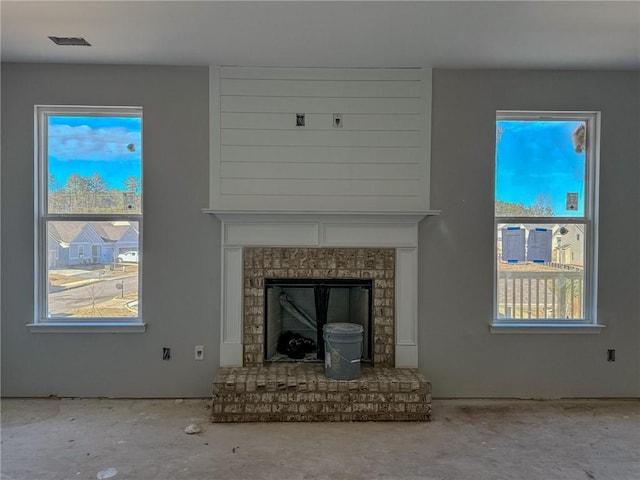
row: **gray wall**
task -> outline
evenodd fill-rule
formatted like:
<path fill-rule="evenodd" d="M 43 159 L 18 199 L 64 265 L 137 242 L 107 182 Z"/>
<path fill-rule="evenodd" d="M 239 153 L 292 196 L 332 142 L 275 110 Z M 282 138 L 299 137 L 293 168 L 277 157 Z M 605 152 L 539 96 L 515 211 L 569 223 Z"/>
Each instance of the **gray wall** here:
<path fill-rule="evenodd" d="M 420 228 L 420 290 L 419 316 L 420 368 L 433 383 L 434 395 L 440 397 L 619 397 L 640 395 L 639 319 L 640 183 L 640 75 L 636 72 L 560 72 L 436 70 L 433 77 L 432 164 L 431 208 L 442 209 L 442 215 L 422 222 Z M 602 112 L 600 203 L 599 301 L 598 314 L 606 329 L 599 335 L 499 335 L 489 333 L 488 326 L 492 316 L 494 151 L 495 143 L 495 112 L 499 109 L 546 110 L 598 110 Z M 616 363 L 607 363 L 605 353 L 608 348 L 616 348 Z"/>
<path fill-rule="evenodd" d="M 218 366 L 219 324 L 219 225 L 213 217 L 199 212 L 208 203 L 208 69 L 204 68 L 43 65 L 2 65 L 2 394 L 6 396 L 71 396 L 180 397 L 209 395 L 211 380 Z M 435 396 L 494 397 L 640 396 L 639 279 L 639 93 L 639 73 L 541 72 L 435 70 L 433 80 L 432 207 L 443 209 L 443 215 L 423 221 L 420 227 L 419 304 L 420 367 L 433 383 Z M 144 308 L 148 331 L 143 334 L 30 334 L 25 327 L 33 316 L 33 108 L 35 104 L 142 105 L 144 109 L 145 175 Z M 602 110 L 601 206 L 599 320 L 608 326 L 600 335 L 491 335 L 488 330 L 492 307 L 494 121 L 496 109 Z M 193 345 L 206 345 L 206 361 L 193 361 Z M 173 360 L 161 361 L 162 346 L 172 347 Z M 606 349 L 616 348 L 617 362 L 606 363 Z"/>
<path fill-rule="evenodd" d="M 208 205 L 208 68 L 197 68 L 2 64 L 2 394 L 6 396 L 47 396 L 184 397 L 209 395 L 213 375 L 218 366 L 220 238 L 218 221 L 213 217 L 199 210 Z M 140 334 L 32 334 L 24 326 L 33 320 L 33 153 L 34 109 L 35 104 L 106 105 L 141 105 L 144 109 L 144 262 L 143 297 L 144 319 L 148 324 L 147 332 Z M 205 361 L 193 360 L 195 345 L 205 345 Z M 161 359 L 162 346 L 171 346 L 173 357 L 169 362 Z"/>

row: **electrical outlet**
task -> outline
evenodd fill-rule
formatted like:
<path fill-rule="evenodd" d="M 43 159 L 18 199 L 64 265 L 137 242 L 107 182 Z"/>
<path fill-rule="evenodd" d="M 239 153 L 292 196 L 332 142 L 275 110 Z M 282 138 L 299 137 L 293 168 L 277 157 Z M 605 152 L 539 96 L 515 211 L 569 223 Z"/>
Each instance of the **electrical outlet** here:
<path fill-rule="evenodd" d="M 610 362 L 615 362 L 616 358 L 615 357 L 615 349 L 608 349 L 607 352 L 607 361 Z"/>
<path fill-rule="evenodd" d="M 165 360 L 170 360 L 171 358 L 171 349 L 167 347 L 163 347 L 162 350 L 162 359 Z"/>
<path fill-rule="evenodd" d="M 204 360 L 204 346 L 195 346 L 194 351 L 194 356 L 195 360 Z"/>

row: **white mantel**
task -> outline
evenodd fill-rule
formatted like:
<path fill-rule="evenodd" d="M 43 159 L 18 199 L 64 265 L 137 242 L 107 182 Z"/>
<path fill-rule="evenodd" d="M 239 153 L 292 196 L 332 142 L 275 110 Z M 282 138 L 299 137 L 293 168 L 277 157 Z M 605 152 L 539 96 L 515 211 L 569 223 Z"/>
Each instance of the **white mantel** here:
<path fill-rule="evenodd" d="M 417 327 L 418 279 L 418 223 L 427 216 L 438 215 L 439 211 L 343 213 L 339 212 L 225 211 L 203 209 L 205 213 L 213 214 L 222 221 L 221 339 L 220 366 L 242 366 L 243 360 L 242 336 L 243 294 L 243 248 L 266 246 L 293 247 L 375 247 L 396 249 L 395 367 L 417 367 L 418 359 Z"/>

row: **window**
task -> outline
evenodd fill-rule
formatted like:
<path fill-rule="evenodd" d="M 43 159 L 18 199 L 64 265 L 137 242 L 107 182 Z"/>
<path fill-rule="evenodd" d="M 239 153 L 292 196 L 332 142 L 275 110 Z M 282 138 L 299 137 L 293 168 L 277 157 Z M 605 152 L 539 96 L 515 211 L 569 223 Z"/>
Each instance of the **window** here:
<path fill-rule="evenodd" d="M 495 191 L 495 240 L 494 325 L 541 325 L 580 326 L 596 324 L 595 309 L 597 226 L 597 196 L 599 113 L 506 112 L 497 112 L 496 125 Z"/>
<path fill-rule="evenodd" d="M 137 107 L 60 107 L 36 106 L 37 169 L 36 192 L 36 293 L 37 303 L 33 327 L 54 326 L 142 326 L 140 306 L 142 255 L 142 109 Z"/>

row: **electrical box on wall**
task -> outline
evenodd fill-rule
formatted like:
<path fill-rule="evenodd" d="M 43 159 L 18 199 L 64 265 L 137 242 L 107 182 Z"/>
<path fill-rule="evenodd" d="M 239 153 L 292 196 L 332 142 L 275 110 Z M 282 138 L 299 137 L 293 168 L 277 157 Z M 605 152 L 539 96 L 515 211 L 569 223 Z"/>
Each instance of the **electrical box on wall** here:
<path fill-rule="evenodd" d="M 195 346 L 194 349 L 194 359 L 197 360 L 204 360 L 204 346 Z"/>

